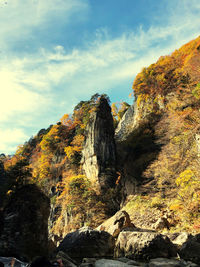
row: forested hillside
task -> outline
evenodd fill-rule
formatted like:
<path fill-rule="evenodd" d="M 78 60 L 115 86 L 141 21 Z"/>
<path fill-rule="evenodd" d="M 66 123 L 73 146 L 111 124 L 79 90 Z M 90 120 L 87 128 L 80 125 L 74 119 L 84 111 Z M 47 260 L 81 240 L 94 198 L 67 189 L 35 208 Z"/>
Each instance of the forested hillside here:
<path fill-rule="evenodd" d="M 199 168 L 200 156 L 200 36 L 169 55 L 160 57 L 157 62 L 142 70 L 136 77 L 133 83 L 134 104 L 130 108 L 127 103 L 113 104 L 111 109 L 108 96 L 95 94 L 89 101 L 81 101 L 74 109 L 71 115 L 65 113 L 58 123 L 40 131 L 22 146 L 20 144 L 14 156 L 6 156 L 2 154 L 0 160 L 0 169 L 1 181 L 0 188 L 2 209 L 6 206 L 13 194 L 25 184 L 35 184 L 50 198 L 51 204 L 49 223 L 50 236 L 62 237 L 67 233 L 84 225 L 95 227 L 99 225 L 123 206 L 140 227 L 145 221 L 145 214 L 151 217 L 148 223 L 165 213 L 169 218 L 169 230 L 174 231 L 181 229 L 193 232 L 200 230 L 200 172 Z"/>

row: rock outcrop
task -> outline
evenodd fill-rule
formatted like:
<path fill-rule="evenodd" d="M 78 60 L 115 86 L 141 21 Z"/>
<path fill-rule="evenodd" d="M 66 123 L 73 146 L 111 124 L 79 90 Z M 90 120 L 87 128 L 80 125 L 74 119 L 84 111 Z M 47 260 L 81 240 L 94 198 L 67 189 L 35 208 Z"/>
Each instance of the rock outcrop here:
<path fill-rule="evenodd" d="M 115 252 L 115 256 L 118 257 L 126 256 L 132 259 L 138 259 L 147 260 L 159 257 L 168 258 L 175 256 L 176 256 L 176 251 L 175 247 L 170 241 L 168 237 L 155 232 L 145 231 L 146 230 L 143 230 L 139 231 L 122 231 L 119 235 L 116 244 Z"/>
<path fill-rule="evenodd" d="M 199 264 L 200 262 L 200 234 L 198 234 L 193 237 L 189 238 L 185 243 L 183 243 L 182 247 L 180 249 L 179 253 L 181 258 L 183 258 L 185 260 L 191 261 Z"/>
<path fill-rule="evenodd" d="M 94 230 L 88 227 L 83 227 L 76 231 L 68 234 L 66 236 L 61 243 L 57 249 L 57 251 L 62 251 L 74 259 L 80 259 L 86 257 L 90 258 L 99 257 L 112 257 L 114 252 L 114 238 L 108 233 L 104 231 L 102 231 Z"/>
<path fill-rule="evenodd" d="M 128 213 L 124 210 L 120 210 L 113 216 L 106 221 L 97 228 L 99 230 L 103 230 L 107 232 L 112 235 L 112 236 L 116 238 L 123 229 L 136 229 L 136 227 L 131 221 Z"/>
<path fill-rule="evenodd" d="M 115 132 L 115 139 L 117 155 L 117 164 L 118 170 L 121 175 L 120 183 L 123 189 L 123 196 L 125 200 L 127 196 L 137 193 L 139 187 L 143 182 L 143 172 L 146 168 L 152 161 L 156 159 L 157 155 L 160 150 L 160 146 L 155 141 L 155 133 L 154 128 L 157 123 L 160 119 L 160 115 L 158 110 L 162 111 L 164 107 L 160 101 L 156 105 L 150 97 L 147 101 L 135 101 L 134 105 L 130 106 L 122 118 Z"/>
<path fill-rule="evenodd" d="M 113 187 L 116 176 L 116 158 L 115 147 L 114 134 L 113 119 L 111 113 L 111 109 L 107 101 L 103 96 L 101 98 L 95 112 L 92 113 L 89 123 L 86 130 L 87 131 L 85 144 L 82 153 L 82 159 L 83 169 L 88 179 L 89 179 L 98 185 L 103 190 L 109 187 Z"/>
<path fill-rule="evenodd" d="M 11 196 L 10 200 L 4 210 L 4 227 L 0 239 L 0 255 L 5 256 L 13 256 L 24 259 L 29 260 L 38 255 L 46 255 L 48 252 L 48 221 L 50 206 L 49 199 L 34 185 L 26 185 L 16 190 L 17 191 Z"/>

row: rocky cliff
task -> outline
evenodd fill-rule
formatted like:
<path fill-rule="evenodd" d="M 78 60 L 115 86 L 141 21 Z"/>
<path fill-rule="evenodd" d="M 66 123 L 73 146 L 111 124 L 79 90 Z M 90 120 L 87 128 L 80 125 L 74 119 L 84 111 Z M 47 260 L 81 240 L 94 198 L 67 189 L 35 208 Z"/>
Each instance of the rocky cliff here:
<path fill-rule="evenodd" d="M 88 179 L 98 184 L 101 190 L 106 190 L 106 189 L 114 186 L 116 178 L 116 152 L 115 147 L 114 134 L 113 119 L 111 113 L 111 109 L 106 99 L 105 98 L 101 98 L 95 112 L 91 115 L 89 124 L 86 129 L 86 140 L 82 152 L 82 157 L 83 169 Z"/>
<path fill-rule="evenodd" d="M 123 189 L 124 198 L 131 195 L 134 200 L 130 201 L 129 209 L 132 204 L 133 210 L 140 202 L 140 207 L 156 208 L 163 212 L 167 212 L 172 219 L 172 227 L 176 226 L 183 227 L 194 231 L 198 229 L 199 215 L 199 194 L 200 186 L 199 179 L 200 175 L 199 168 L 199 150 L 200 100 L 200 54 L 199 50 L 200 42 L 200 36 L 168 56 L 162 57 L 155 63 L 144 69 L 137 76 L 134 82 L 133 87 L 135 98 L 134 106 L 130 107 L 123 117 L 116 130 L 115 135 L 116 146 L 117 150 L 118 170 L 121 174 L 121 178 L 120 182 Z M 144 199 L 135 198 L 133 196 L 138 197 L 144 196 Z M 132 211 L 135 219 L 137 217 L 135 212 Z M 185 217 L 189 219 L 186 224 Z M 155 214 L 153 210 L 150 211 Z"/>
<path fill-rule="evenodd" d="M 155 126 L 159 121 L 161 117 L 161 113 L 164 112 L 164 104 L 160 101 L 155 105 L 154 100 L 150 98 L 145 101 L 140 101 L 139 106 L 137 101 L 131 106 L 129 108 L 124 115 L 119 123 L 117 128 L 115 132 L 115 139 L 117 151 L 118 169 L 119 173 L 120 171 L 121 178 L 120 182 L 123 189 L 123 196 L 125 197 L 132 194 L 136 194 L 140 186 L 144 181 L 144 176 L 142 175 L 144 171 L 151 162 L 155 159 L 161 148 L 160 144 L 156 142 L 157 137 L 155 135 Z"/>

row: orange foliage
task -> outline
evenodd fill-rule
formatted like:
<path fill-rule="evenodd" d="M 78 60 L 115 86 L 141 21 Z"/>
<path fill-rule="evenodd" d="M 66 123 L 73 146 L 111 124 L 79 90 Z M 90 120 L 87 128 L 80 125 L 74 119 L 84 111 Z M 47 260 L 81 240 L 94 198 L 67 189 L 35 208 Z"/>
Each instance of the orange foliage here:
<path fill-rule="evenodd" d="M 168 56 L 158 58 L 160 59 L 156 63 L 151 65 L 148 67 L 143 69 L 142 72 L 137 75 L 133 85 L 134 94 L 137 96 L 142 93 L 143 94 L 157 95 L 158 94 L 165 95 L 174 90 L 179 90 L 184 89 L 186 85 L 190 84 L 194 85 L 199 81 L 200 73 L 200 57 L 199 53 L 200 47 L 200 36 L 198 38 L 185 45 L 178 50 Z"/>

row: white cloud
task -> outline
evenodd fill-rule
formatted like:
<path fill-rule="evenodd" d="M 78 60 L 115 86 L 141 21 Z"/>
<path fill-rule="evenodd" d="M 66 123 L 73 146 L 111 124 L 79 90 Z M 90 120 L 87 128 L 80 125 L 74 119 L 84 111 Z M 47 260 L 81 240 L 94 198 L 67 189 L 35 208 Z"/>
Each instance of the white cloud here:
<path fill-rule="evenodd" d="M 12 153 L 16 148 L 16 144 L 21 144 L 21 142 L 25 142 L 23 141 L 29 137 L 24 133 L 22 129 L 4 129 L 0 128 L 0 140 L 3 140 L 3 142 L 0 142 L 0 153 L 2 153 L 6 151 L 8 153 Z"/>
<path fill-rule="evenodd" d="M 65 24 L 69 23 L 72 15 L 77 12 L 81 11 L 81 15 L 75 19 L 78 19 L 88 8 L 88 0 L 47 0 L 49 1 L 41 0 L 28 0 L 24 1 L 20 0 L 9 0 L 5 1 L 1 1 L 0 4 L 0 45 L 1 49 L 7 50 L 9 46 L 13 44 L 16 37 L 21 39 L 26 36 L 31 36 L 33 30 L 37 27 L 41 29 L 45 29 L 48 25 L 48 23 L 55 23 L 59 20 L 60 24 L 62 20 Z"/>
<path fill-rule="evenodd" d="M 21 85 L 20 77 L 20 70 L 19 70 L 15 72 L 11 69 L 7 68 L 8 69 L 2 69 L 0 72 L 1 99 L 0 112 L 0 122 L 3 122 L 9 119 L 9 118 L 13 120 L 17 113 L 30 113 L 34 112 L 35 110 L 45 104 L 46 101 L 43 95 L 39 95 L 38 93 L 28 90 L 25 86 Z"/>

